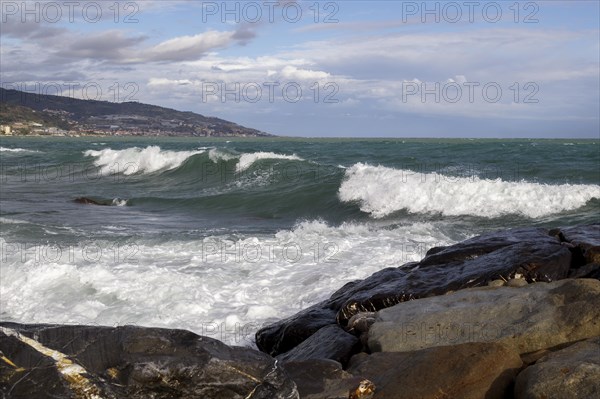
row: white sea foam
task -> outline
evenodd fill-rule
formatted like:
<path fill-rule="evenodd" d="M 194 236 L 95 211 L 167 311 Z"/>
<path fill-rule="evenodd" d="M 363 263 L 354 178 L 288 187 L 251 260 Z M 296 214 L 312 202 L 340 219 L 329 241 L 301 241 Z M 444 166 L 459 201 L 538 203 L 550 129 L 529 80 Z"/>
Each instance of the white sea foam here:
<path fill-rule="evenodd" d="M 93 162 L 96 166 L 100 167 L 103 174 L 110 174 L 121 173 L 126 175 L 130 175 L 140 173 L 144 174 L 151 173 L 161 170 L 170 170 L 178 167 L 191 156 L 203 153 L 205 151 L 177 151 L 163 150 L 157 146 L 149 146 L 143 149 L 137 147 L 129 148 L 122 150 L 105 149 L 97 151 L 93 150 L 84 151 L 85 156 L 91 156 L 97 159 Z"/>
<path fill-rule="evenodd" d="M 29 153 L 41 153 L 41 151 L 33 150 L 18 148 L 14 148 L 0 147 L 0 152 L 20 153 L 22 152 Z"/>
<path fill-rule="evenodd" d="M 244 171 L 251 167 L 253 163 L 259 160 L 268 159 L 273 159 L 292 160 L 303 161 L 303 159 L 294 154 L 292 155 L 279 154 L 271 152 L 257 152 L 253 153 L 249 153 L 241 155 L 236 170 L 240 172 Z"/>
<path fill-rule="evenodd" d="M 247 153 L 238 155 L 214 148 L 209 151 L 209 157 L 214 163 L 218 163 L 220 161 L 229 161 L 238 158 L 238 163 L 235 170 L 239 173 L 244 171 L 251 167 L 254 163 L 260 160 L 269 159 L 278 160 L 276 159 L 287 160 L 294 160 L 303 161 L 303 159 L 294 154 L 293 155 L 279 154 L 271 152 L 261 152 Z"/>
<path fill-rule="evenodd" d="M 220 160 L 227 161 L 238 158 L 238 155 L 233 154 L 220 150 L 216 148 L 214 148 L 209 150 L 209 159 L 215 163 L 218 163 Z"/>
<path fill-rule="evenodd" d="M 114 198 L 112 201 L 112 205 L 115 206 L 120 206 L 118 207 L 126 206 L 128 203 L 128 201 L 123 199 L 118 198 Z"/>
<path fill-rule="evenodd" d="M 345 224 L 336 228 L 319 221 L 305 221 L 291 230 L 284 230 L 274 235 L 237 238 L 215 236 L 192 242 L 143 243 L 120 244 L 116 252 L 115 243 L 95 242 L 87 246 L 62 247 L 62 253 L 52 246 L 46 249 L 28 246 L 22 251 L 0 238 L 3 261 L 0 265 L 0 319 L 30 323 L 44 322 L 113 325 L 134 324 L 138 325 L 187 329 L 222 340 L 229 344 L 252 345 L 254 334 L 265 323 L 288 316 L 327 297 L 347 282 L 366 277 L 378 270 L 422 258 L 429 247 L 453 243 L 443 232 L 443 225 L 421 223 L 392 228 L 363 224 Z"/>
<path fill-rule="evenodd" d="M 579 208 L 594 198 L 600 198 L 600 185 L 574 185 L 570 184 L 552 185 L 521 181 L 517 182 L 504 181 L 500 179 L 481 179 L 477 177 L 455 177 L 434 173 L 422 173 L 357 163 L 345 171 L 346 177 L 339 190 L 339 198 L 345 202 L 359 201 L 362 211 L 369 213 L 376 218 L 380 218 L 400 210 L 405 210 L 411 213 L 438 213 L 449 216 L 470 215 L 485 217 L 497 217 L 508 214 L 518 214 L 533 218 L 539 217 Z"/>

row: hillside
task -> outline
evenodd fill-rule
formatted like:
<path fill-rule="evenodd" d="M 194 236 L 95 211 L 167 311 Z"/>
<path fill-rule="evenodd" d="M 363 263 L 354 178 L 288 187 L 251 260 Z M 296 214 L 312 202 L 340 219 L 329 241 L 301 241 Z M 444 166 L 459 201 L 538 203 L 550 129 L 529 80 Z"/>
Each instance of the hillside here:
<path fill-rule="evenodd" d="M 183 112 L 163 107 L 135 102 L 114 103 L 105 101 L 83 100 L 59 96 L 35 94 L 14 90 L 0 89 L 0 124 L 5 125 L 35 123 L 58 128 L 68 131 L 81 133 L 88 132 L 124 135 L 202 136 L 226 137 L 245 136 L 258 137 L 271 135 L 214 117 L 208 117 L 191 112 Z"/>

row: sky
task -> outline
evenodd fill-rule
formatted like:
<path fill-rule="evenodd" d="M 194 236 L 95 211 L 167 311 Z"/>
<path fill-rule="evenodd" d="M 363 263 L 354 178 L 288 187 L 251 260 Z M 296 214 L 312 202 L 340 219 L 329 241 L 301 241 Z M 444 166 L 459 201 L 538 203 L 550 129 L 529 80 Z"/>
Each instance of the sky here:
<path fill-rule="evenodd" d="M 5 88 L 117 102 L 138 101 L 221 118 L 276 135 L 322 137 L 373 137 L 600 138 L 600 1 L 588 1 L 268 1 L 12 1 L 0 0 L 0 84 Z"/>

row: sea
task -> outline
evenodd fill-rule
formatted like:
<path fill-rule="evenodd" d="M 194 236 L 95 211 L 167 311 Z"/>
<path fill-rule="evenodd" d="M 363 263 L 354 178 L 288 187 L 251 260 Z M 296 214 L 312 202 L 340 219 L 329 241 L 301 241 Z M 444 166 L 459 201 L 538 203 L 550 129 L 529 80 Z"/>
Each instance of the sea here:
<path fill-rule="evenodd" d="M 600 140 L 481 139 L 338 139 L 296 138 L 4 137 L 0 139 L 0 320 L 24 323 L 51 323 L 117 326 L 130 325 L 186 329 L 233 345 L 254 346 L 255 331 L 325 299 L 346 283 L 365 278 L 379 270 L 420 260 L 431 247 L 449 245 L 482 233 L 521 226 L 555 227 L 600 222 Z"/>

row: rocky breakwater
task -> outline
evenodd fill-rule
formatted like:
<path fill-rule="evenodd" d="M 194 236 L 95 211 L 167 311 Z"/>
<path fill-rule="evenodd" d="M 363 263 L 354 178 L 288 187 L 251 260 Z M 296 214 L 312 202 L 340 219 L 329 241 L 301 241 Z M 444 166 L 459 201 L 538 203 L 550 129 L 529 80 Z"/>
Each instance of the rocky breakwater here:
<path fill-rule="evenodd" d="M 595 352 L 600 331 L 600 224 L 551 230 L 532 228 L 511 230 L 483 235 L 452 246 L 432 249 L 422 261 L 381 271 L 364 280 L 347 284 L 325 301 L 295 315 L 265 328 L 257 333 L 258 347 L 280 359 L 297 386 L 302 398 L 346 398 L 359 381 L 370 383 L 370 391 L 355 397 L 374 398 L 497 398 L 591 397 L 600 393 L 597 382 L 600 378 L 600 353 Z M 557 380 L 565 383 L 562 391 L 556 390 Z M 570 365 L 557 369 L 559 359 Z"/>
<path fill-rule="evenodd" d="M 486 234 L 449 247 L 432 248 L 422 261 L 380 271 L 366 279 L 345 285 L 327 300 L 257 332 L 257 344 L 264 353 L 248 348 L 230 347 L 218 341 L 185 331 L 128 326 L 116 327 L 32 325 L 0 323 L 0 395 L 7 398 L 280 398 L 337 399 L 404 398 L 596 398 L 600 390 L 600 225 L 553 229 L 525 228 Z"/>
<path fill-rule="evenodd" d="M 252 399 L 298 398 L 298 394 L 294 383 L 271 357 L 250 348 L 230 347 L 212 338 L 202 337 L 187 331 L 128 326 L 118 327 L 33 325 L 0 323 L 0 394 L 3 398 L 28 399 L 64 398 L 99 399 L 197 398 Z"/>

